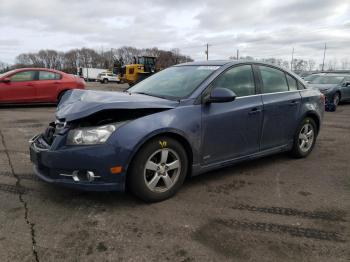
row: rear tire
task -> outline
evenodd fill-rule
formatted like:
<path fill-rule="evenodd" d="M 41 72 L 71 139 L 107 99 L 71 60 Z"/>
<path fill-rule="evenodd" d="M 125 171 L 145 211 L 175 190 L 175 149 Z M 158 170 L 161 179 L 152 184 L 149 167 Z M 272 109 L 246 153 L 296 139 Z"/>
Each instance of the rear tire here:
<path fill-rule="evenodd" d="M 128 172 L 127 183 L 131 192 L 139 198 L 147 202 L 155 202 L 164 200 L 173 196 L 179 190 L 185 179 L 188 168 L 188 160 L 186 152 L 182 145 L 177 140 L 165 136 L 152 139 L 143 146 L 136 155 L 130 167 L 130 171 Z"/>
<path fill-rule="evenodd" d="M 313 149 L 316 141 L 317 133 L 318 133 L 317 126 L 315 122 L 312 118 L 308 117 L 306 117 L 300 124 L 295 134 L 293 147 L 291 151 L 292 156 L 296 157 L 297 158 L 303 158 L 307 156 Z"/>

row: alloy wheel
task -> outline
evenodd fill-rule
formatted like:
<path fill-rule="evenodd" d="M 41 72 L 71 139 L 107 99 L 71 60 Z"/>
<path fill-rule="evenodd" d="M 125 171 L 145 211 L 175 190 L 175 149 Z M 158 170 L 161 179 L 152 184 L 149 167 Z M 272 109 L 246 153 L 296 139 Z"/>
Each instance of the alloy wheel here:
<path fill-rule="evenodd" d="M 305 123 L 301 129 L 300 133 L 299 134 L 299 147 L 301 151 L 305 153 L 305 152 L 309 151 L 313 144 L 314 140 L 314 130 L 313 126 L 309 123 Z"/>
<path fill-rule="evenodd" d="M 337 92 L 334 96 L 333 101 L 334 105 L 337 106 L 339 104 L 340 100 L 339 94 Z"/>
<path fill-rule="evenodd" d="M 181 163 L 179 155 L 173 150 L 169 148 L 164 148 L 156 151 L 150 156 L 146 162 L 144 169 L 144 179 L 147 186 L 152 192 L 165 192 L 172 188 L 178 179 L 181 172 Z"/>

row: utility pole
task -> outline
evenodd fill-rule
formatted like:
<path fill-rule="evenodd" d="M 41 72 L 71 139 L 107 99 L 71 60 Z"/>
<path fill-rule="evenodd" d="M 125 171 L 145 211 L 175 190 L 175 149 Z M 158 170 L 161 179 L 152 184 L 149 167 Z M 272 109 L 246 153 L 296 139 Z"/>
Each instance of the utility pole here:
<path fill-rule="evenodd" d="M 208 48 L 209 46 L 207 42 L 206 47 L 206 52 L 205 50 L 206 56 L 206 60 L 208 60 Z"/>
<path fill-rule="evenodd" d="M 237 60 L 239 60 L 239 49 L 237 49 Z"/>
<path fill-rule="evenodd" d="M 292 52 L 291 65 L 291 72 L 293 70 L 293 66 L 294 54 L 294 48 L 293 46 Z"/>
<path fill-rule="evenodd" d="M 325 60 L 326 50 L 327 46 L 326 48 L 326 44 L 325 42 L 324 51 L 323 60 L 322 67 L 322 71 L 324 71 L 324 66 Z"/>

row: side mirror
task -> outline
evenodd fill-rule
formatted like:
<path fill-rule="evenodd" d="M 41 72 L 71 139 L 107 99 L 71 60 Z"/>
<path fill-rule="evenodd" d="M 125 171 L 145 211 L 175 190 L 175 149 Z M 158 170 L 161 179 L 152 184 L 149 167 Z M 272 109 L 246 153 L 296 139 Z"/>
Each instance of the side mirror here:
<path fill-rule="evenodd" d="M 7 83 L 11 82 L 10 78 L 7 77 L 1 80 L 0 81 L 0 82 Z"/>
<path fill-rule="evenodd" d="M 350 82 L 348 80 L 346 83 L 345 81 L 342 85 L 343 87 L 347 87 L 350 86 Z"/>
<path fill-rule="evenodd" d="M 237 96 L 236 95 L 232 90 L 225 88 L 214 88 L 210 93 L 210 95 L 204 98 L 204 102 L 207 103 L 219 103 L 230 102 L 234 101 Z"/>

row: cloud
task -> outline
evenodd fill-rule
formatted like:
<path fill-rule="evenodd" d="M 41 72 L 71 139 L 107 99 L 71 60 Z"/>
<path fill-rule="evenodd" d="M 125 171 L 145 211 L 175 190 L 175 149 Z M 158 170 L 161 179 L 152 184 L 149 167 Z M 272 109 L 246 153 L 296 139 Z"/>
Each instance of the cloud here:
<path fill-rule="evenodd" d="M 7 47 L 18 46 L 20 43 L 21 42 L 17 39 L 13 39 L 14 38 L 10 39 L 0 39 L 0 46 L 3 47 Z"/>
<path fill-rule="evenodd" d="M 289 59 L 292 48 L 295 47 L 295 57 L 320 59 L 325 42 L 328 42 L 329 58 L 349 56 L 350 3 L 342 0 L 253 0 L 249 1 L 215 0 L 152 0 L 144 1 L 130 0 L 126 1 L 70 0 L 12 0 L 0 2 L 0 29 L 5 38 L 0 40 L 1 59 L 11 63 L 20 52 L 32 52 L 42 49 L 51 49 L 66 50 L 84 46 L 98 48 L 115 48 L 125 45 L 140 47 L 179 48 L 182 52 L 198 60 L 204 58 L 205 43 L 210 43 L 209 57 L 215 59 L 226 59 L 240 49 L 240 54 L 258 57 L 273 57 Z"/>

